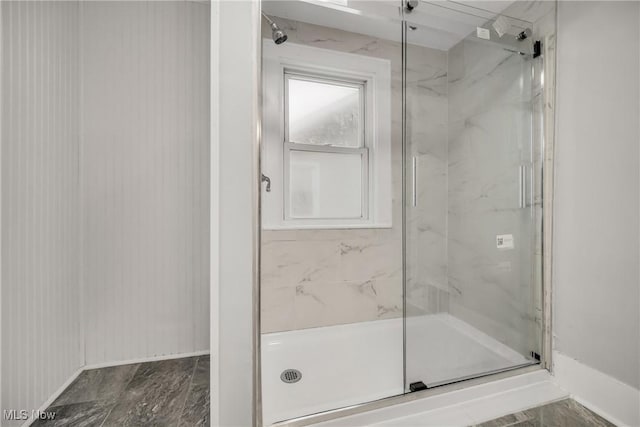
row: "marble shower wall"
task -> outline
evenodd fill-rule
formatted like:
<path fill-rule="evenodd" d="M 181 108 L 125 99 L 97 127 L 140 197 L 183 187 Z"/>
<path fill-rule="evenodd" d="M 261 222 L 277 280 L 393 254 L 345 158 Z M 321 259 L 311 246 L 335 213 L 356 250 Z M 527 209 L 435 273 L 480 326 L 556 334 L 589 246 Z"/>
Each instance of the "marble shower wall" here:
<path fill-rule="evenodd" d="M 406 75 L 407 86 L 406 99 L 407 163 L 406 167 L 407 189 L 406 269 L 407 279 L 407 312 L 410 316 L 448 311 L 449 291 L 447 280 L 447 160 L 448 107 L 447 88 L 447 52 L 408 45 L 406 57 L 407 70 Z M 416 168 L 416 204 L 412 205 L 412 178 L 414 161 Z M 413 33 L 409 31 L 408 38 L 409 44 Z"/>
<path fill-rule="evenodd" d="M 529 291 L 530 280 L 521 277 L 530 263 L 527 218 L 531 211 L 519 207 L 518 167 L 522 164 L 530 165 L 530 82 L 522 77 L 526 64 L 519 55 L 472 39 L 466 39 L 449 50 L 449 132 L 448 163 L 449 205 L 448 254 L 449 282 L 452 292 L 450 300 L 451 313 L 514 348 L 525 351 L 520 335 L 528 320 L 531 295 Z M 515 250 L 496 249 L 496 235 L 512 234 L 515 241 Z"/>
<path fill-rule="evenodd" d="M 524 353 L 540 346 L 542 323 L 542 292 L 530 284 L 542 282 L 542 238 L 532 231 L 542 229 L 542 186 L 534 185 L 532 207 L 518 209 L 518 167 L 523 161 L 539 172 L 542 162 L 552 154 L 553 124 L 553 66 L 555 43 L 555 3 L 546 1 L 520 1 L 509 7 L 504 13 L 534 23 L 533 30 L 543 41 L 547 87 L 528 81 L 521 58 L 494 46 L 461 42 L 448 52 L 411 45 L 411 31 L 407 48 L 407 183 L 411 182 L 411 160 L 415 155 L 417 167 L 417 204 L 407 209 L 407 314 L 449 312 Z M 402 238 L 401 55 L 400 44 L 367 36 L 279 18 L 278 23 L 287 30 L 290 42 L 392 60 L 392 135 L 393 225 L 392 229 L 262 231 L 262 332 L 274 332 L 402 316 Z M 497 251 L 495 241 L 496 234 L 512 233 L 516 236 L 516 251 Z M 526 154 L 526 134 L 539 138 L 543 132 L 546 142 L 544 154 L 539 144 Z M 411 186 L 407 185 L 406 201 L 411 201 Z M 531 100 L 536 110 L 531 121 Z M 269 30 L 262 37 L 271 39 Z M 548 125 L 541 126 L 543 115 Z M 519 77 L 524 77 L 521 90 Z M 512 123 L 508 131 L 504 123 Z"/>
<path fill-rule="evenodd" d="M 307 230 L 263 231 L 261 268 L 262 292 L 262 329 L 265 333 L 391 318 L 402 316 L 402 102 L 401 44 L 363 35 L 276 17 L 279 25 L 288 32 L 288 42 L 391 60 L 392 90 L 391 111 L 392 143 L 393 227 L 385 229 Z M 414 134 L 432 142 L 418 147 L 425 161 L 437 163 L 440 169 L 439 180 L 443 179 L 446 151 L 446 127 L 440 123 L 446 116 L 446 97 L 442 94 L 446 83 L 446 52 L 414 46 L 410 46 L 415 58 L 421 58 L 413 65 L 412 78 L 417 90 L 411 101 L 421 106 L 416 108 L 416 114 L 437 114 L 439 125 L 425 126 L 415 119 Z M 437 266 L 434 282 L 442 283 L 446 269 L 444 227 L 446 203 L 439 204 L 438 212 L 431 213 L 429 217 L 438 219 L 417 224 L 426 230 L 422 253 L 438 254 L 433 264 Z M 416 283 L 411 292 L 426 307 L 426 293 Z M 440 191 L 438 200 L 446 200 L 446 185 L 436 187 L 436 181 L 430 192 Z M 271 39 L 270 31 L 265 30 L 263 38 Z M 433 141 L 434 134 L 440 139 L 441 146 Z"/>
<path fill-rule="evenodd" d="M 450 289 L 450 313 L 524 354 L 541 351 L 542 321 L 542 180 L 543 146 L 539 142 L 546 131 L 542 119 L 553 106 L 543 100 L 550 99 L 539 79 L 532 77 L 532 66 L 538 76 L 542 65 L 540 59 L 532 60 L 468 37 L 449 51 L 448 64 L 449 80 L 448 213 L 448 273 Z M 539 21 L 533 27 L 537 36 L 543 40 L 545 57 L 554 51 L 555 39 L 554 13 L 547 2 L 522 2 L 504 13 L 531 21 Z M 520 208 L 518 203 L 519 191 L 518 168 L 522 163 L 532 175 L 528 179 L 527 208 Z M 496 249 L 496 235 L 513 233 L 515 244 L 514 250 Z"/>

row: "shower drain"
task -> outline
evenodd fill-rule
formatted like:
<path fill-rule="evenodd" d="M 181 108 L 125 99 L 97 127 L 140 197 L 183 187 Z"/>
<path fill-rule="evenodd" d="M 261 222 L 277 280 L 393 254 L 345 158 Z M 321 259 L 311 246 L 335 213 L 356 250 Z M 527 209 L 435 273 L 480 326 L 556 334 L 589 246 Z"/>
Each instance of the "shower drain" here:
<path fill-rule="evenodd" d="M 283 382 L 288 383 L 294 383 L 298 382 L 302 378 L 302 374 L 299 370 L 293 369 L 286 369 L 281 373 L 280 378 Z"/>

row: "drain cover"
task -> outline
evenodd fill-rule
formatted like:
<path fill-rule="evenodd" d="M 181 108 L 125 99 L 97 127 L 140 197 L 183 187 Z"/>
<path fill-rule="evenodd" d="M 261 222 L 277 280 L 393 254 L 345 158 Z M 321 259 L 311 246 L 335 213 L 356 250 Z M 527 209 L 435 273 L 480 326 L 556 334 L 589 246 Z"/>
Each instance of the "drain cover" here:
<path fill-rule="evenodd" d="M 280 378 L 283 382 L 288 383 L 295 383 L 299 381 L 302 377 L 302 375 L 300 371 L 295 369 L 289 369 L 285 370 L 281 373 Z"/>

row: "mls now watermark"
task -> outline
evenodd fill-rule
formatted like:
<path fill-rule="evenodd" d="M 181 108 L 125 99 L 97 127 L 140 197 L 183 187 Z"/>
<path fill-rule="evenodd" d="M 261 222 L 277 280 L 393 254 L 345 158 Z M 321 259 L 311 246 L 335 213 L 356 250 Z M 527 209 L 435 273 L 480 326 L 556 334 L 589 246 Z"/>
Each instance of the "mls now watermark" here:
<path fill-rule="evenodd" d="M 54 420 L 56 416 L 56 412 L 52 411 L 30 410 L 32 411 L 21 409 L 9 409 L 7 410 L 3 410 L 3 418 L 8 421 L 17 420 L 27 420 L 31 419 L 36 420 Z"/>

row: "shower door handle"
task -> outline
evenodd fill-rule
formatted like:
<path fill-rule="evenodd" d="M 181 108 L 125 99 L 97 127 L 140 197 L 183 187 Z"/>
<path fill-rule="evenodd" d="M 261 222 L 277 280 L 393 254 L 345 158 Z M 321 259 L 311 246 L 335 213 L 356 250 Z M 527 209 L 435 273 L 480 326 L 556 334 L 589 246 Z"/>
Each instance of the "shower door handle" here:
<path fill-rule="evenodd" d="M 412 202 L 412 206 L 415 207 L 417 206 L 417 157 L 413 155 L 412 160 L 412 196 L 411 198 Z"/>
<path fill-rule="evenodd" d="M 526 208 L 526 167 L 523 163 L 519 167 L 519 193 L 518 204 L 519 208 Z"/>

